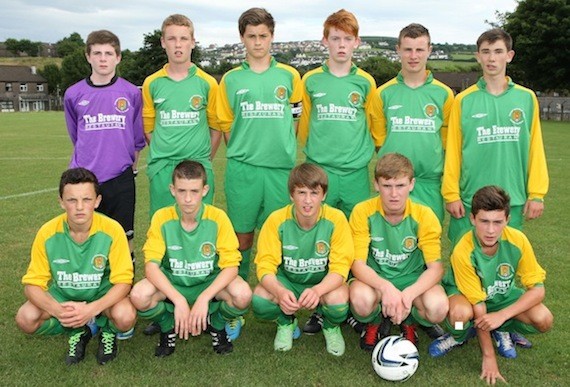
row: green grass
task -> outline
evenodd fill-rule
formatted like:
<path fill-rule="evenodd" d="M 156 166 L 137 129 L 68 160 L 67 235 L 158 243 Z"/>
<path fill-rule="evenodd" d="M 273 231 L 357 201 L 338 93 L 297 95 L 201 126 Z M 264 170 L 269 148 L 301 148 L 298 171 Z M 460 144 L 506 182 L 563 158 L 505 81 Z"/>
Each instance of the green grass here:
<path fill-rule="evenodd" d="M 358 348 L 358 336 L 347 327 L 343 327 L 347 348 L 346 354 L 338 360 L 325 352 L 323 335 L 301 336 L 289 353 L 275 353 L 273 349 L 274 325 L 257 321 L 249 314 L 242 336 L 236 341 L 233 355 L 220 357 L 211 350 L 209 337 L 200 337 L 178 342 L 175 354 L 167 359 L 157 359 L 152 355 L 157 338 L 141 335 L 147 321 L 138 321 L 135 338 L 120 343 L 118 360 L 104 366 L 97 365 L 95 360 L 96 342 L 90 343 L 85 361 L 77 366 L 66 367 L 63 360 L 67 345 L 63 337 L 43 338 L 26 336 L 15 327 L 14 319 L 17 309 L 25 300 L 20 280 L 29 262 L 29 250 L 37 229 L 46 221 L 61 212 L 57 202 L 56 186 L 62 171 L 66 168 L 71 150 L 62 113 L 0 113 L 0 279 L 0 304 L 4 313 L 0 317 L 0 378 L 2 385 L 55 385 L 70 386 L 79 384 L 110 385 L 294 385 L 332 386 L 383 383 L 373 372 L 369 355 Z M 543 129 L 551 179 L 551 186 L 544 216 L 525 225 L 525 230 L 532 241 L 539 260 L 548 272 L 546 304 L 555 314 L 555 324 L 551 333 L 531 337 L 535 347 L 529 350 L 519 350 L 519 359 L 513 360 L 498 359 L 501 372 L 514 386 L 563 385 L 570 379 L 568 345 L 570 341 L 570 315 L 567 311 L 570 270 L 566 224 L 570 202 L 569 189 L 570 171 L 569 167 L 570 123 L 544 122 Z M 476 340 L 440 359 L 431 359 L 427 353 L 428 338 L 420 332 L 420 367 L 415 376 L 405 384 L 413 386 L 475 385 L 479 383 L 480 355 Z M 136 226 L 137 280 L 142 276 L 142 247 L 148 223 L 148 182 L 145 173 L 146 150 L 141 159 L 141 172 L 137 180 L 138 196 Z M 224 148 L 213 163 L 217 174 L 216 204 L 225 208 L 223 192 Z M 302 323 L 308 317 L 306 313 L 300 316 Z M 17 196 L 36 191 L 43 193 Z M 445 241 L 446 258 L 449 249 Z"/>

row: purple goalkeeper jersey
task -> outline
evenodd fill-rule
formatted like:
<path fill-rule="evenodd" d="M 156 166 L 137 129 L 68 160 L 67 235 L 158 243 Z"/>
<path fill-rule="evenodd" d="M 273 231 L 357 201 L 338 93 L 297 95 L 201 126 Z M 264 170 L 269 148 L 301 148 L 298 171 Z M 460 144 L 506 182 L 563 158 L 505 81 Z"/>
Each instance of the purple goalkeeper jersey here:
<path fill-rule="evenodd" d="M 122 78 L 115 76 L 109 84 L 101 86 L 92 84 L 89 78 L 80 81 L 68 88 L 65 93 L 64 100 L 65 117 L 68 131 L 74 148 L 69 167 L 83 167 L 92 171 L 101 183 L 117 177 L 134 163 L 135 157 L 135 152 L 144 148 L 145 142 L 142 121 L 142 99 L 140 90 L 134 85 Z"/>

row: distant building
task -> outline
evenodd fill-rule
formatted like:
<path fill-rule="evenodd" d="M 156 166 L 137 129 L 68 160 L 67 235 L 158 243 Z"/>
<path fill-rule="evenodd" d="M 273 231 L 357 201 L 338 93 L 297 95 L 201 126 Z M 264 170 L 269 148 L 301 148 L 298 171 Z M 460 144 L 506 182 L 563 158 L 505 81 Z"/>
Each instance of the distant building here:
<path fill-rule="evenodd" d="M 456 94 L 464 90 L 470 86 L 476 83 L 481 75 L 479 72 L 434 72 L 434 77 L 440 81 L 444 83 L 451 88 L 454 92 Z"/>
<path fill-rule="evenodd" d="M 18 66 L 0 65 L 0 112 L 10 112 L 19 111 L 23 112 L 48 110 L 49 106 L 48 87 L 47 80 L 37 73 L 35 66 L 30 67 L 26 66 Z"/>

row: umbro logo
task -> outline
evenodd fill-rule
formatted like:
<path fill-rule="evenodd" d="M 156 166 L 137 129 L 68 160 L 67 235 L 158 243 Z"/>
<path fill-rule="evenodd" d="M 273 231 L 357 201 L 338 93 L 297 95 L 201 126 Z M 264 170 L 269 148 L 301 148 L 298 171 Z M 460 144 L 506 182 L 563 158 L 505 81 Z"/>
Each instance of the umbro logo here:
<path fill-rule="evenodd" d="M 78 105 L 81 106 L 86 106 L 91 102 L 87 100 L 83 100 L 79 102 Z"/>
<path fill-rule="evenodd" d="M 284 245 L 283 248 L 285 250 L 297 250 L 298 248 L 297 246 L 291 245 Z"/>
<path fill-rule="evenodd" d="M 178 245 L 172 245 L 167 247 L 168 250 L 177 251 L 182 250 L 182 247 Z"/>
<path fill-rule="evenodd" d="M 236 94 L 236 95 L 240 95 L 245 94 L 249 92 L 249 89 L 241 89 L 237 91 Z"/>
<path fill-rule="evenodd" d="M 326 96 L 326 93 L 322 92 L 321 93 L 317 93 L 313 95 L 313 98 L 318 98 Z"/>
<path fill-rule="evenodd" d="M 382 237 L 371 237 L 371 241 L 372 240 L 376 242 L 380 242 L 384 240 L 384 238 Z"/>
<path fill-rule="evenodd" d="M 163 103 L 166 99 L 164 98 L 158 98 L 153 101 L 156 105 L 157 104 Z"/>
<path fill-rule="evenodd" d="M 483 118 L 487 116 L 489 114 L 485 113 L 478 113 L 471 116 L 473 118 Z"/>
<path fill-rule="evenodd" d="M 389 106 L 388 109 L 389 110 L 397 110 L 403 107 L 403 105 L 391 105 L 393 106 Z"/>
<path fill-rule="evenodd" d="M 52 262 L 54 263 L 59 264 L 65 264 L 70 262 L 69 259 L 61 258 L 60 259 L 56 259 Z"/>

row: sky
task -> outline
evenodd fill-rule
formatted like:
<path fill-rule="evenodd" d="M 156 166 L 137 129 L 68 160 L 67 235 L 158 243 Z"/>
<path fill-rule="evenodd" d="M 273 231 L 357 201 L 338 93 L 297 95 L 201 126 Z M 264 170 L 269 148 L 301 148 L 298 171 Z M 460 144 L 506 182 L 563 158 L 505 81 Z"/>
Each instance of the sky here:
<path fill-rule="evenodd" d="M 122 49 L 137 50 L 142 47 L 144 35 L 159 29 L 165 17 L 174 13 L 186 14 L 195 24 L 195 39 L 203 46 L 215 43 L 219 45 L 239 42 L 237 20 L 242 12 L 252 7 L 264 7 L 271 13 L 276 21 L 275 42 L 317 40 L 322 37 L 322 25 L 327 16 L 343 7 L 354 13 L 359 21 L 361 36 L 385 36 L 396 37 L 403 27 L 413 22 L 421 23 L 429 29 L 433 43 L 459 43 L 474 44 L 478 36 L 490 26 L 484 20 L 496 21 L 495 12 L 515 11 L 517 0 L 405 0 L 385 1 L 292 0 L 270 1 L 223 0 L 186 1 L 138 0 L 111 1 L 103 0 L 92 2 L 73 0 L 2 0 L 0 7 L 0 42 L 10 38 L 54 43 L 76 31 L 85 39 L 92 30 L 107 29 L 113 31 L 121 40 Z"/>

